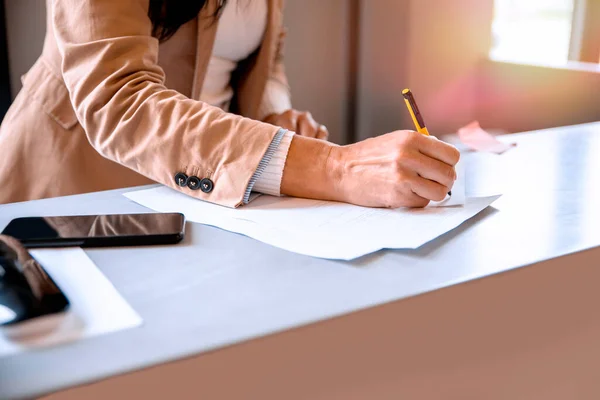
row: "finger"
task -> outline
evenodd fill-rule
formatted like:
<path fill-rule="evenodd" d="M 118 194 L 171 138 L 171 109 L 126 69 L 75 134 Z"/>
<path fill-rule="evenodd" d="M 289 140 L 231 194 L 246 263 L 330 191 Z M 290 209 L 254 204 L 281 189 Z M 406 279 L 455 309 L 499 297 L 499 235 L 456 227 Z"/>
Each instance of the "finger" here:
<path fill-rule="evenodd" d="M 418 141 L 418 148 L 421 153 L 438 160 L 448 165 L 453 166 L 457 164 L 460 158 L 460 153 L 455 147 L 451 145 L 436 139 L 433 137 L 429 137 L 421 135 L 422 139 Z"/>
<path fill-rule="evenodd" d="M 293 110 L 288 110 L 283 113 L 279 115 L 276 122 L 282 128 L 292 131 L 296 131 L 297 127 L 297 121 L 298 113 Z"/>
<path fill-rule="evenodd" d="M 317 135 L 319 130 L 319 126 L 309 113 L 300 113 L 297 118 L 297 129 L 296 133 L 307 137 L 315 138 Z"/>
<path fill-rule="evenodd" d="M 433 181 L 424 178 L 419 176 L 415 176 L 411 183 L 411 187 L 413 192 L 419 196 L 423 198 L 435 201 L 439 201 L 444 200 L 451 187 L 445 186 Z"/>
<path fill-rule="evenodd" d="M 425 207 L 429 204 L 430 200 L 426 199 L 411 191 L 407 191 L 409 192 L 404 192 L 399 195 L 399 199 L 391 206 L 394 208 L 406 207 L 413 208 L 421 208 Z"/>
<path fill-rule="evenodd" d="M 329 132 L 325 125 L 320 125 L 317 133 L 316 138 L 320 139 L 327 140 L 329 136 Z"/>
<path fill-rule="evenodd" d="M 408 157 L 404 160 L 404 164 L 409 168 L 416 172 L 420 176 L 426 179 L 433 181 L 450 188 L 452 187 L 457 177 L 455 168 L 445 163 L 425 155 L 419 153 L 412 157 Z"/>

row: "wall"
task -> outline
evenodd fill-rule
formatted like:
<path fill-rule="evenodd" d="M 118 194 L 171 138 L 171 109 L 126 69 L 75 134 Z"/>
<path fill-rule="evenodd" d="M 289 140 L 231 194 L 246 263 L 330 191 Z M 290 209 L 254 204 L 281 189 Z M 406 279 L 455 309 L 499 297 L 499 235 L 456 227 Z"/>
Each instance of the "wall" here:
<path fill-rule="evenodd" d="M 410 2 L 405 0 L 389 1 L 381 1 L 361 0 L 360 17 L 359 68 L 358 75 L 357 127 L 356 138 L 362 139 L 401 129 L 412 129 L 410 117 L 407 110 L 401 93 L 403 89 L 409 85 L 407 57 L 409 52 L 408 41 L 410 30 Z"/>
<path fill-rule="evenodd" d="M 493 129 L 499 128 L 511 132 L 527 131 L 588 122 L 600 121 L 600 66 L 593 67 L 589 65 L 578 68 L 556 68 L 487 61 L 482 64 L 476 98 L 477 102 L 474 110 L 475 116 L 483 126 Z"/>
<path fill-rule="evenodd" d="M 486 58 L 491 45 L 491 25 L 493 18 L 493 0 L 456 0 L 450 1 L 428 0 L 411 0 L 409 43 L 407 55 L 408 69 L 408 84 L 413 91 L 431 133 L 442 134 L 454 132 L 460 127 L 470 122 L 474 117 L 474 105 L 476 101 L 476 92 L 481 60 Z"/>
<path fill-rule="evenodd" d="M 46 27 L 45 15 L 45 2 L 41 0 L 5 0 L 7 27 L 8 48 L 9 54 L 9 65 L 11 80 L 11 88 L 13 100 L 21 86 L 20 77 L 28 70 L 38 57 L 42 50 Z"/>
<path fill-rule="evenodd" d="M 285 55 L 286 69 L 292 92 L 294 108 L 309 110 L 317 121 L 326 125 L 330 132 L 330 139 L 338 144 L 346 141 L 348 111 L 348 50 L 349 0 L 287 0 L 284 21 L 288 30 Z"/>
<path fill-rule="evenodd" d="M 1 122 L 11 102 L 10 89 L 10 79 L 8 65 L 7 40 L 6 39 L 6 24 L 4 3 L 0 1 L 0 120 Z"/>
<path fill-rule="evenodd" d="M 435 134 L 451 133 L 474 118 L 474 113 L 481 60 L 486 58 L 491 42 L 491 32 L 490 27 L 493 15 L 493 0 L 455 0 L 451 1 L 431 0 L 361 0 L 359 59 L 359 95 L 357 109 L 357 137 L 361 139 L 400 129 L 415 129 L 400 92 L 407 87 L 412 90 L 430 131 Z"/>

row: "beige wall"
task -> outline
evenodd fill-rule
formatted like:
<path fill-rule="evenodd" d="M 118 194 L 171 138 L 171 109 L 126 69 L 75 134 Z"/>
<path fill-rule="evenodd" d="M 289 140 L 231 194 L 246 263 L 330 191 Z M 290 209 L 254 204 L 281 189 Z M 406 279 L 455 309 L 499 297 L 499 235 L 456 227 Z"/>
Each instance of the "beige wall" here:
<path fill-rule="evenodd" d="M 35 61 L 42 49 L 45 32 L 45 2 L 42 0 L 5 0 L 7 27 L 7 35 L 9 58 L 9 66 L 11 78 L 11 88 L 13 99 L 21 87 L 20 76 L 26 72 Z"/>
<path fill-rule="evenodd" d="M 331 135 L 330 140 L 340 143 L 345 141 L 348 115 L 348 71 L 347 64 L 349 43 L 348 42 L 348 26 L 349 0 L 286 0 L 285 23 L 288 30 L 285 56 L 287 73 L 292 91 L 294 108 L 311 111 L 316 119 L 327 126 Z"/>
<path fill-rule="evenodd" d="M 361 4 L 360 38 L 359 51 L 360 57 L 358 79 L 357 124 L 357 138 L 362 139 L 400 129 L 412 129 L 410 125 L 411 121 L 401 93 L 403 89 L 409 85 L 407 60 L 408 54 L 408 40 L 410 32 L 410 2 L 405 0 L 390 1 L 372 0 L 363 0 Z"/>
<path fill-rule="evenodd" d="M 474 108 L 475 116 L 482 125 L 493 129 L 497 128 L 512 132 L 535 130 L 580 123 L 600 121 L 600 66 L 593 68 L 589 67 L 579 69 L 553 68 L 487 61 L 483 62 L 476 96 L 477 102 Z"/>
<path fill-rule="evenodd" d="M 450 1 L 430 0 L 410 0 L 410 19 L 409 48 L 407 53 L 408 71 L 408 83 L 413 91 L 430 131 L 435 134 L 443 134 L 453 132 L 473 119 L 476 88 L 481 61 L 487 57 L 491 43 L 491 24 L 493 17 L 493 0 L 454 0 Z"/>

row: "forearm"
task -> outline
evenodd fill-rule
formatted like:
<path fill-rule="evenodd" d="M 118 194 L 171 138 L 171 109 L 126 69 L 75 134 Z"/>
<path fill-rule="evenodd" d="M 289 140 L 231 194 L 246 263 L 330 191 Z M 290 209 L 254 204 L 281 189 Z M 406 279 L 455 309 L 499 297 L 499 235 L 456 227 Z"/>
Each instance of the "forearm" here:
<path fill-rule="evenodd" d="M 340 159 L 337 155 L 342 148 L 330 142 L 295 135 L 291 143 L 284 169 L 281 185 L 281 193 L 289 196 L 337 201 L 343 201 L 344 197 L 341 185 L 342 171 Z"/>

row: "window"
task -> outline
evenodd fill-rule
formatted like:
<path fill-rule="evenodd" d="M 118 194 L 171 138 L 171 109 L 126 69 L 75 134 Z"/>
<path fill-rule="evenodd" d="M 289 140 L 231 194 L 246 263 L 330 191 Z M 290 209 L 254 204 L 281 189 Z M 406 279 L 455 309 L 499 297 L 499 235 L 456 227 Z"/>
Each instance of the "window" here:
<path fill-rule="evenodd" d="M 493 59 L 512 62 L 555 65 L 566 64 L 569 60 L 574 61 L 600 62 L 600 40 L 597 26 L 600 26 L 600 1 L 596 0 L 495 0 L 494 20 L 492 27 L 493 44 L 490 55 Z"/>
<path fill-rule="evenodd" d="M 573 17 L 574 0 L 495 0 L 495 15 L 492 29 L 494 41 L 491 56 L 496 59 L 527 63 L 546 63 L 555 64 L 567 62 L 569 58 L 570 36 Z"/>

